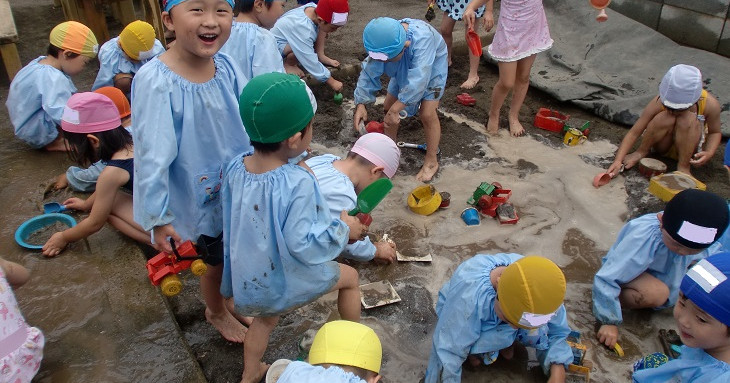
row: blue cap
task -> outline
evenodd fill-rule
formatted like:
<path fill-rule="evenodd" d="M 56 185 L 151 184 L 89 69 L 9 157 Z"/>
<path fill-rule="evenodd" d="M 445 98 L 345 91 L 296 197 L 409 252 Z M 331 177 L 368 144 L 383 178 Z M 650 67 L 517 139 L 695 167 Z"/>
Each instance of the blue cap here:
<path fill-rule="evenodd" d="M 387 17 L 380 17 L 372 20 L 367 24 L 363 32 L 363 40 L 365 48 L 371 58 L 382 61 L 394 58 L 402 51 L 406 41 L 406 32 L 400 21 Z"/>
<path fill-rule="evenodd" d="M 700 261 L 690 269 L 684 277 L 681 283 L 680 289 L 684 296 L 690 300 L 701 309 L 725 325 L 730 326 L 730 281 L 727 280 L 730 275 L 730 252 L 721 252 L 708 257 Z"/>
<path fill-rule="evenodd" d="M 176 5 L 177 5 L 187 0 L 164 0 L 162 4 L 163 6 L 163 11 L 168 12 Z M 233 8 L 234 4 L 234 0 L 224 0 Z"/>

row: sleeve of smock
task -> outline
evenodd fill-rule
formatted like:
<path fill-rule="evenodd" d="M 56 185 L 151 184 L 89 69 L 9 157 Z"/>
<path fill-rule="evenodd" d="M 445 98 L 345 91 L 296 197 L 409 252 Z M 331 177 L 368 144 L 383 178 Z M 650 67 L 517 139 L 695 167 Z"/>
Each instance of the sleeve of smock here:
<path fill-rule="evenodd" d="M 574 359 L 572 351 L 566 340 L 571 331 L 567 321 L 566 311 L 564 305 L 561 305 L 556 314 L 548 323 L 548 350 L 537 350 L 538 359 L 541 363 L 544 373 L 548 375 L 551 364 L 561 364 L 567 369 Z"/>
<path fill-rule="evenodd" d="M 102 161 L 97 161 L 85 169 L 75 166 L 70 166 L 66 172 L 66 176 L 68 184 L 72 189 L 81 192 L 94 192 L 98 178 L 105 165 Z"/>
<path fill-rule="evenodd" d="M 592 293 L 594 317 L 603 324 L 619 325 L 622 321 L 621 305 L 618 298 L 621 290 L 621 285 L 629 282 L 637 277 L 647 269 L 653 258 L 656 248 L 655 242 L 650 240 L 652 234 L 649 226 L 637 223 L 638 218 L 627 223 L 620 232 L 616 241 L 604 258 L 602 266 L 596 274 L 594 280 Z"/>
<path fill-rule="evenodd" d="M 157 226 L 161 226 L 174 222 L 174 216 L 169 210 L 169 167 L 177 155 L 178 150 L 172 115 L 171 96 L 167 79 L 154 70 L 145 71 L 145 66 L 138 74 L 138 81 L 134 81 L 132 87 L 132 100 L 133 136 L 135 144 L 133 194 L 133 208 L 135 221 L 148 231 Z M 135 84 L 145 84 L 137 88 Z"/>
<path fill-rule="evenodd" d="M 252 76 L 255 77 L 261 74 L 275 72 L 284 73 L 285 71 L 281 54 L 279 53 L 275 39 L 271 33 L 266 33 L 259 31 L 257 33 L 257 41 L 256 43 L 252 61 Z"/>
<path fill-rule="evenodd" d="M 461 383 L 462 365 L 468 355 L 472 345 L 476 343 L 481 334 L 481 319 L 478 314 L 482 306 L 474 302 L 473 291 L 456 287 L 464 283 L 458 280 L 459 276 L 455 274 L 449 283 L 452 287 L 447 297 L 443 301 L 434 333 L 432 347 L 428 366 L 425 377 L 425 383 Z"/>
<path fill-rule="evenodd" d="M 40 76 L 36 79 L 38 80 L 37 89 L 45 89 L 42 93 L 42 109 L 51 117 L 55 124 L 60 126 L 65 106 L 68 100 L 72 95 L 72 88 L 69 88 L 69 79 L 62 75 L 58 76 Z M 58 133 L 55 128 L 52 133 L 54 140 Z"/>
<path fill-rule="evenodd" d="M 109 42 L 105 43 L 99 51 L 98 56 L 100 66 L 95 80 L 92 86 L 92 91 L 105 86 L 113 86 L 113 79 L 116 74 L 118 66 L 117 63 L 119 57 L 110 50 L 108 44 L 112 43 L 116 44 L 116 40 L 110 40 Z"/>
<path fill-rule="evenodd" d="M 155 39 L 155 41 L 153 45 L 153 58 L 165 52 L 165 48 L 163 44 L 157 39 Z"/>
<path fill-rule="evenodd" d="M 331 76 L 330 71 L 320 62 L 317 54 L 314 49 L 314 45 L 315 41 L 310 38 L 310 31 L 303 26 L 290 24 L 288 28 L 279 30 L 286 36 L 287 41 L 298 61 L 304 68 L 308 72 L 316 79 L 321 82 L 327 81 Z"/>
<path fill-rule="evenodd" d="M 435 60 L 436 47 L 432 38 L 427 40 L 422 40 L 408 48 L 413 50 L 413 59 L 410 61 L 411 67 L 408 68 L 407 81 L 407 86 L 401 88 L 397 99 L 406 105 L 413 105 L 419 103 L 422 99 L 431 77 L 432 67 Z"/>
<path fill-rule="evenodd" d="M 343 250 L 348 240 L 349 228 L 340 218 L 332 219 L 325 201 L 321 196 L 313 177 L 307 173 L 308 177 L 301 177 L 292 191 L 291 200 L 282 232 L 289 252 L 294 258 L 307 265 L 318 265 L 335 259 Z M 302 172 L 307 172 L 303 169 L 298 169 Z"/>
<path fill-rule="evenodd" d="M 354 94 L 354 100 L 355 104 L 370 104 L 375 102 L 375 93 L 379 91 L 382 87 L 380 78 L 384 72 L 385 64 L 384 62 L 367 57 L 362 63 L 361 66 L 362 67 Z"/>

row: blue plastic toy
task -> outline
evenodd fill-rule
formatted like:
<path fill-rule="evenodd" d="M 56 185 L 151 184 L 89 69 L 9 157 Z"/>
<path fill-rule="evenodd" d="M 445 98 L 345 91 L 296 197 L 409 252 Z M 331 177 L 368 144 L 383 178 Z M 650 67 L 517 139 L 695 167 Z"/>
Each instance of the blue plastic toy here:
<path fill-rule="evenodd" d="M 43 244 L 30 244 L 26 242 L 33 233 L 57 222 L 64 224 L 69 227 L 74 227 L 76 224 L 76 220 L 72 217 L 70 215 L 58 213 L 52 213 L 50 214 L 43 214 L 29 219 L 19 226 L 15 233 L 15 241 L 21 246 L 28 249 L 35 250 L 42 249 Z"/>

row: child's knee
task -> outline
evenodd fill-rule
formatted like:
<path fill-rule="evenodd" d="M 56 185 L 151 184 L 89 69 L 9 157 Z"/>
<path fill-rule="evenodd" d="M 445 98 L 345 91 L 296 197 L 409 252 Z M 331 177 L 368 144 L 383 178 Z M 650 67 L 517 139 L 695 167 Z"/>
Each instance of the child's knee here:
<path fill-rule="evenodd" d="M 355 287 L 359 286 L 359 276 L 357 270 L 352 267 L 348 265 L 340 264 L 340 276 L 341 284 L 345 287 L 352 288 L 350 287 Z"/>

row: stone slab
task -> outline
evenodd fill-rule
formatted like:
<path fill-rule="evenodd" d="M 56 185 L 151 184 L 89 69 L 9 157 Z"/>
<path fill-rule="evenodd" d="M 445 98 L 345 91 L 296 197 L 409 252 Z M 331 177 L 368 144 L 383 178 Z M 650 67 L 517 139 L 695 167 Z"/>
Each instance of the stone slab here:
<path fill-rule="evenodd" d="M 665 5 L 662 9 L 659 24 L 658 31 L 675 41 L 679 43 L 714 52 L 718 44 L 724 23 L 724 18 L 709 16 L 705 14 L 676 7 Z M 693 26 L 689 29 L 685 26 Z"/>

